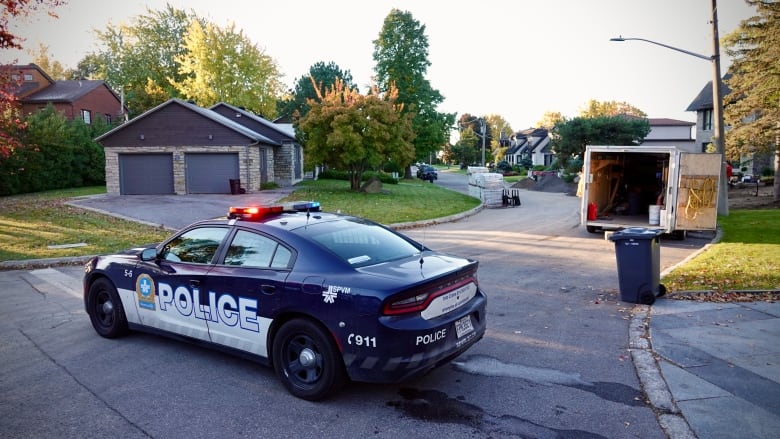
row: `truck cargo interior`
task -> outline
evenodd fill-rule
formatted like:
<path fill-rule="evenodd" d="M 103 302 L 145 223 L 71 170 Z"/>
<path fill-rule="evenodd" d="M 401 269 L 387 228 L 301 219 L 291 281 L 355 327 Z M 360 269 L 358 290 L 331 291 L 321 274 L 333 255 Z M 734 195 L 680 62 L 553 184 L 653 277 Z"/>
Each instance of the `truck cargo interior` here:
<path fill-rule="evenodd" d="M 593 179 L 588 188 L 588 200 L 596 205 L 596 218 L 603 220 L 613 216 L 622 216 L 619 221 L 647 225 L 649 220 L 649 210 L 651 205 L 662 205 L 669 174 L 669 155 L 658 153 L 637 153 L 631 154 L 592 152 L 591 163 L 591 172 Z"/>

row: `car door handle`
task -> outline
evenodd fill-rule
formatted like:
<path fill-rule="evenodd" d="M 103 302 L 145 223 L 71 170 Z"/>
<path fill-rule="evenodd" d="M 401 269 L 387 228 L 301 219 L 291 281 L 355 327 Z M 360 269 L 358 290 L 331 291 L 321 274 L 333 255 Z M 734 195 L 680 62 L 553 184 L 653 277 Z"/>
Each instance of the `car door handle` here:
<path fill-rule="evenodd" d="M 266 294 L 270 295 L 275 293 L 276 288 L 274 285 L 264 284 L 260 286 L 261 291 L 265 294 Z"/>
<path fill-rule="evenodd" d="M 190 287 L 193 288 L 198 288 L 200 284 L 200 281 L 196 280 L 190 280 Z"/>

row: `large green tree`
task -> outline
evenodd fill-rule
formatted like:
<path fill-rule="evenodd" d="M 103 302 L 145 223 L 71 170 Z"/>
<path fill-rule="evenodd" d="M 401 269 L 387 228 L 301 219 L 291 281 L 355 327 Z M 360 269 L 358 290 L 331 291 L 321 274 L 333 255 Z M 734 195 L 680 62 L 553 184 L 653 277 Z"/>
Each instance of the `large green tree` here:
<path fill-rule="evenodd" d="M 570 119 L 565 119 L 554 127 L 552 131 L 552 145 L 560 163 L 564 165 L 573 157 L 582 157 L 587 145 L 632 145 L 640 143 L 650 131 L 649 121 L 644 118 L 617 116 L 600 116 L 596 117 L 577 117 Z"/>
<path fill-rule="evenodd" d="M 427 69 L 431 64 L 428 58 L 429 43 L 424 26 L 414 19 L 411 13 L 393 9 L 385 19 L 378 38 L 374 42 L 374 54 L 376 81 L 381 90 L 386 91 L 395 86 L 398 90 L 398 102 L 402 104 L 402 112 L 413 114 L 413 128 L 416 135 L 414 142 L 416 159 L 425 159 L 442 148 L 449 138 L 449 134 L 455 120 L 455 115 L 437 111 L 438 105 L 443 102 L 444 98 L 439 91 L 433 88 L 426 77 Z M 407 178 L 411 178 L 411 159 L 405 166 Z"/>
<path fill-rule="evenodd" d="M 168 3 L 165 8 L 160 10 L 147 9 L 145 14 L 138 15 L 125 24 L 110 24 L 103 30 L 95 30 L 99 47 L 97 52 L 88 54 L 79 63 L 76 75 L 106 80 L 109 85 L 123 95 L 131 115 L 137 115 L 173 97 L 183 97 L 173 84 L 185 80 L 185 74 L 181 73 L 176 59 L 186 53 L 187 49 L 183 43 L 186 34 L 192 22 L 197 21 L 202 25 L 206 25 L 206 20 L 197 16 L 195 12 L 176 9 Z"/>
<path fill-rule="evenodd" d="M 334 85 L 321 94 L 318 101 L 309 100 L 310 111 L 296 122 L 296 129 L 305 142 L 307 155 L 310 162 L 324 164 L 336 169 L 349 171 L 350 177 L 350 186 L 352 190 L 359 191 L 362 174 L 366 171 L 378 169 L 387 162 L 408 163 L 414 158 L 413 140 L 414 136 L 409 115 L 401 112 L 396 100 L 398 95 L 392 87 L 388 92 L 381 93 L 375 86 L 368 95 L 361 95 L 357 89 L 347 87 L 341 80 L 337 80 Z"/>
<path fill-rule="evenodd" d="M 730 70 L 731 76 L 727 81 L 731 91 L 725 99 L 724 119 L 729 129 L 725 137 L 728 156 L 737 156 L 758 153 L 773 153 L 775 173 L 774 184 L 774 200 L 780 203 L 780 61 L 780 2 L 772 0 L 745 0 L 748 4 L 756 8 L 757 15 L 742 21 L 739 27 L 733 32 L 725 37 L 723 44 L 726 53 L 734 58 Z"/>
<path fill-rule="evenodd" d="M 344 71 L 333 61 L 326 63 L 321 61 L 316 63 L 309 68 L 309 72 L 296 80 L 294 89 L 286 99 L 280 100 L 277 106 L 279 115 L 288 117 L 294 120 L 307 114 L 310 108 L 308 104 L 309 100 L 319 101 L 318 94 L 315 88 L 315 83 L 322 90 L 333 86 L 337 79 L 343 81 L 345 86 L 349 88 L 355 88 L 350 70 Z"/>
<path fill-rule="evenodd" d="M 495 136 L 491 136 L 489 139 L 490 150 L 493 158 L 497 160 L 504 157 L 505 153 L 508 148 L 508 139 L 514 132 L 510 124 L 501 116 L 497 114 L 490 114 L 485 117 L 488 129 L 490 133 L 495 133 Z"/>
<path fill-rule="evenodd" d="M 244 35 L 242 31 L 237 31 L 234 24 L 224 28 L 208 23 L 204 27 L 198 20 L 193 20 L 185 35 L 183 43 L 185 51 L 174 59 L 179 65 L 179 73 L 184 79 L 171 81 L 180 94 L 202 106 L 210 106 L 221 101 L 245 108 L 269 119 L 275 117 L 277 99 L 282 92 L 281 74 L 275 61 Z"/>

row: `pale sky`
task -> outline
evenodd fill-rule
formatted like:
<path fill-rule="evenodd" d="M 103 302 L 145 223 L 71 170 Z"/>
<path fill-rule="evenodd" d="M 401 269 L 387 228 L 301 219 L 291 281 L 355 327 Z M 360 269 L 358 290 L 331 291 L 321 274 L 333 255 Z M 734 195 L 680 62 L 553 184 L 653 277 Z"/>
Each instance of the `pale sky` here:
<path fill-rule="evenodd" d="M 609 42 L 610 37 L 622 36 L 648 39 L 707 56 L 712 55 L 712 35 L 709 23 L 711 0 L 441 0 L 332 0 L 328 1 L 206 0 L 169 0 L 124 1 L 69 0 L 67 5 L 55 9 L 57 20 L 40 13 L 25 22 L 14 23 L 15 32 L 25 37 L 25 49 L 37 48 L 40 42 L 49 47 L 50 57 L 68 67 L 74 67 L 85 54 L 96 50 L 93 29 L 104 29 L 108 23 L 119 24 L 150 9 L 164 9 L 167 2 L 178 9 L 192 9 L 221 27 L 232 23 L 278 64 L 289 87 L 317 61 L 334 62 L 343 70 L 348 70 L 364 92 L 373 74 L 373 42 L 378 36 L 384 20 L 393 8 L 408 12 L 426 28 L 431 65 L 426 76 L 445 98 L 440 111 L 478 115 L 499 114 L 517 131 L 534 126 L 546 111 L 557 111 L 574 118 L 590 99 L 605 101 L 625 101 L 647 113 L 649 117 L 695 121 L 695 113 L 684 111 L 704 85 L 714 77 L 711 62 L 641 41 Z M 723 37 L 756 12 L 741 0 L 718 0 L 719 35 Z M 0 62 L 29 63 L 32 57 L 23 51 L 0 51 Z M 731 61 L 723 54 L 721 70 L 724 75 Z"/>

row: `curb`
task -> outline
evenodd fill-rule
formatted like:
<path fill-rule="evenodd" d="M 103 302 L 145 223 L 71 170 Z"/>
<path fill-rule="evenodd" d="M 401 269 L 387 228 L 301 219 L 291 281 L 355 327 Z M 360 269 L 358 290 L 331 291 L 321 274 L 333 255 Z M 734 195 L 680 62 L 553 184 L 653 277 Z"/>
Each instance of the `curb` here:
<path fill-rule="evenodd" d="M 651 305 L 645 305 L 637 304 L 632 310 L 629 325 L 629 349 L 640 383 L 649 403 L 656 414 L 659 424 L 669 438 L 679 439 L 698 438 L 675 403 L 667 383 L 662 374 L 656 357 L 652 349 L 652 341 L 650 333 L 650 317 Z M 659 276 L 662 277 L 706 251 L 714 244 L 720 241 L 722 237 L 722 231 L 718 226 L 715 236 L 710 243 L 694 252 L 678 263 L 664 270 Z"/>

